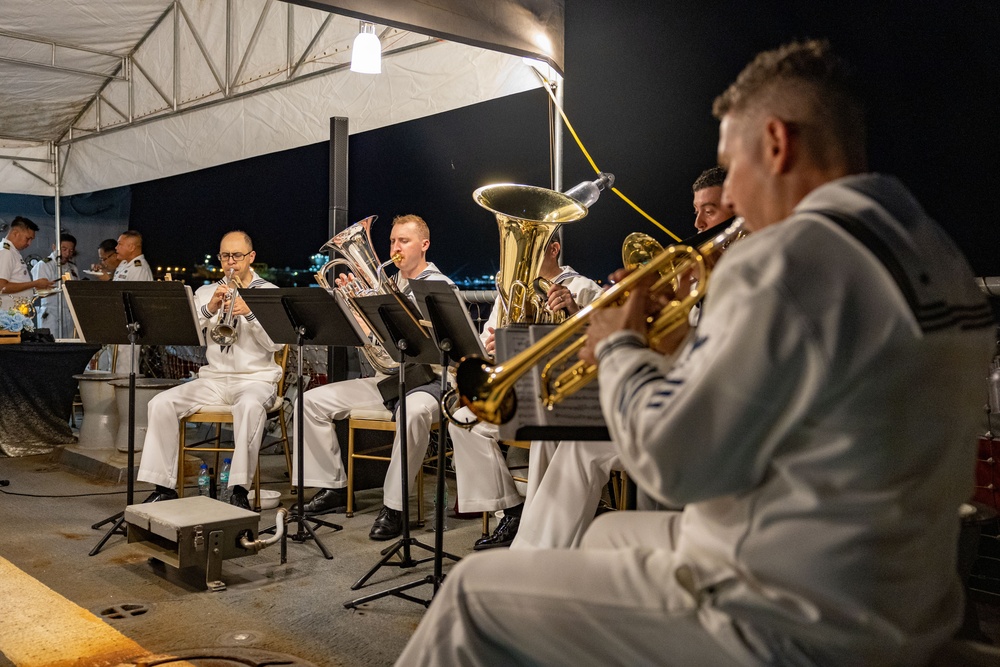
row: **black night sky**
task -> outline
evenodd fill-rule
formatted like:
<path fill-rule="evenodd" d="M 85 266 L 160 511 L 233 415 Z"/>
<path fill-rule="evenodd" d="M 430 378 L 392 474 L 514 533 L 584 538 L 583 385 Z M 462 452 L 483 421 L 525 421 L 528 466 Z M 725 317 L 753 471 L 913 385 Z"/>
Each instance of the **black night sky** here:
<path fill-rule="evenodd" d="M 624 2 L 566 0 L 566 111 L 600 169 L 616 174 L 616 185 L 636 203 L 682 238 L 693 233 L 690 184 L 703 169 L 714 164 L 718 124 L 710 114 L 711 102 L 758 51 L 801 37 L 826 37 L 855 68 L 868 105 L 871 169 L 899 176 L 967 254 L 977 275 L 1000 275 L 999 241 L 991 205 L 1000 190 L 1000 6 L 993 0 L 951 0 L 819 2 L 815 0 Z M 391 217 L 412 212 L 424 216 L 432 227 L 431 260 L 454 277 L 493 273 L 499 253 L 494 216 L 471 201 L 472 190 L 487 183 L 507 181 L 549 186 L 547 97 L 540 90 L 350 137 L 349 220 L 378 214 L 374 235 L 378 253 L 385 256 Z M 324 143 L 132 187 L 131 225 L 146 236 L 146 254 L 154 264 L 191 264 L 216 250 L 220 233 L 242 227 L 255 237 L 259 260 L 275 266 L 303 267 L 328 237 L 328 145 Z M 631 231 L 645 231 L 665 242 L 668 238 L 614 195 L 604 194 L 586 219 L 565 228 L 567 262 L 584 273 L 600 279 L 619 265 L 621 240 Z M 568 132 L 565 136 L 564 184 L 566 188 L 593 174 Z"/>

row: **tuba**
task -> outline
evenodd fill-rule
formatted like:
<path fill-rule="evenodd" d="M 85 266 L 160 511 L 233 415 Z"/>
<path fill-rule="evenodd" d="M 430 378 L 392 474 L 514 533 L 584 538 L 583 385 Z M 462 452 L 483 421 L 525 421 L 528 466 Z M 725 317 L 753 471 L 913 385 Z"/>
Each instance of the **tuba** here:
<path fill-rule="evenodd" d="M 543 286 L 537 283 L 545 248 L 558 227 L 562 224 L 578 221 L 587 215 L 588 209 L 572 197 L 546 188 L 514 184 L 496 184 L 478 188 L 473 195 L 475 202 L 495 214 L 500 232 L 500 266 L 496 281 L 499 297 L 497 320 L 497 328 L 503 328 L 516 323 L 560 323 L 563 319 L 562 311 L 554 313 L 546 306 L 546 296 Z"/>
<path fill-rule="evenodd" d="M 476 356 L 463 360 L 457 370 L 457 385 L 461 403 L 470 408 L 479 419 L 496 424 L 507 423 L 516 411 L 515 383 L 526 373 L 549 357 L 557 350 L 562 349 L 546 363 L 541 372 L 541 398 L 548 410 L 597 377 L 597 367 L 581 360 L 568 364 L 585 343 L 586 337 L 573 338 L 587 326 L 592 312 L 597 309 L 617 306 L 624 302 L 633 288 L 651 276 L 659 274 L 649 291 L 652 298 L 670 298 L 657 314 L 647 318 L 647 339 L 652 347 L 686 321 L 689 311 L 704 296 L 710 269 L 721 254 L 731 243 L 745 234 L 742 219 L 738 218 L 732 225 L 697 246 L 680 244 L 668 246 L 535 344 L 503 363 L 492 366 Z M 695 286 L 682 297 L 676 295 L 674 287 L 680 277 L 691 272 Z"/>
<path fill-rule="evenodd" d="M 399 254 L 395 255 L 385 262 L 380 262 L 373 248 L 369 229 L 378 216 L 372 215 L 352 225 L 336 235 L 320 248 L 320 252 L 334 250 L 342 254 L 343 258 L 330 259 L 315 275 L 317 283 L 328 291 L 339 290 L 346 299 L 355 317 L 361 322 L 365 322 L 365 318 L 354 305 L 353 298 L 378 294 L 399 293 L 395 283 L 386 276 L 384 268 L 402 258 Z M 382 373 L 391 373 L 398 369 L 398 362 L 394 361 L 385 349 L 383 341 L 378 340 L 373 331 L 369 336 L 371 341 L 362 348 L 362 352 L 373 368 Z M 329 270 L 338 265 L 347 266 L 356 279 L 341 287 L 332 286 L 326 277 Z"/>

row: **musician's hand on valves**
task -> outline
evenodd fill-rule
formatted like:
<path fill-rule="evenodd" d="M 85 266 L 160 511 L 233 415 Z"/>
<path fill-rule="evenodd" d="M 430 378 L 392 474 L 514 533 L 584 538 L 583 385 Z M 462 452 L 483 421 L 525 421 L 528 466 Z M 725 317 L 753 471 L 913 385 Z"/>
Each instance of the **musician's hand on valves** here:
<path fill-rule="evenodd" d="M 547 295 L 547 302 L 549 309 L 553 311 L 564 310 L 571 316 L 580 310 L 568 288 L 562 285 L 554 284 L 550 289 Z"/>
<path fill-rule="evenodd" d="M 344 287 L 349 283 L 356 279 L 353 273 L 349 272 L 345 274 L 339 274 L 335 279 L 335 283 L 336 287 L 340 288 Z"/>
<path fill-rule="evenodd" d="M 251 311 L 247 305 L 237 292 L 235 296 L 236 300 L 233 306 L 233 316 L 244 316 L 251 313 Z"/>
<path fill-rule="evenodd" d="M 484 343 L 484 347 L 486 351 L 489 355 L 494 356 L 495 354 L 496 341 L 495 338 L 495 329 L 492 327 L 487 327 L 489 333 Z"/>
<path fill-rule="evenodd" d="M 649 298 L 649 288 L 655 281 L 657 276 L 653 275 L 636 285 L 635 289 L 631 292 L 623 305 L 592 311 L 587 333 L 586 343 L 579 353 L 581 359 L 593 364 L 597 363 L 595 351 L 598 344 L 613 333 L 624 330 L 632 330 L 642 335 L 646 334 Z M 628 273 L 620 270 L 608 278 L 612 282 L 618 282 Z"/>
<path fill-rule="evenodd" d="M 230 290 L 228 286 L 224 285 L 218 285 L 206 307 L 209 312 L 213 314 L 217 313 L 226 301 L 226 298 Z"/>

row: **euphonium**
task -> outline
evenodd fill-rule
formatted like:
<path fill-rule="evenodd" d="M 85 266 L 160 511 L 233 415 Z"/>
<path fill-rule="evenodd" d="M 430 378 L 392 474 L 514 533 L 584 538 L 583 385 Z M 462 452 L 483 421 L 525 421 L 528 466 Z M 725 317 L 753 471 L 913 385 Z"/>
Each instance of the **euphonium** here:
<path fill-rule="evenodd" d="M 691 308 L 704 296 L 710 267 L 730 243 L 744 234 L 741 219 L 697 247 L 683 244 L 668 246 L 535 344 L 500 365 L 490 366 L 477 356 L 464 359 L 457 369 L 457 386 L 462 404 L 470 408 L 479 419 L 496 424 L 508 422 L 516 411 L 515 382 L 558 349 L 563 348 L 541 370 L 542 402 L 550 409 L 558 402 L 571 395 L 596 377 L 598 367 L 580 360 L 568 367 L 567 362 L 585 345 L 586 335 L 571 340 L 588 324 L 593 310 L 621 305 L 635 286 L 653 275 L 659 274 L 649 291 L 652 299 L 669 298 L 669 302 L 656 314 L 647 318 L 647 339 L 652 348 L 685 321 Z M 679 277 L 691 273 L 695 285 L 685 296 L 677 297 L 674 286 Z"/>
<path fill-rule="evenodd" d="M 224 346 L 230 346 L 236 343 L 238 339 L 238 333 L 233 313 L 240 283 L 239 277 L 235 273 L 235 268 L 229 270 L 228 281 L 229 292 L 226 298 L 227 300 L 220 309 L 220 315 L 218 323 L 211 329 L 210 336 L 214 343 Z"/>
<path fill-rule="evenodd" d="M 320 251 L 335 250 L 345 257 L 329 260 L 315 275 L 318 284 L 329 292 L 336 288 L 344 295 L 356 318 L 363 323 L 366 319 L 355 306 L 353 299 L 357 297 L 398 292 L 396 285 L 385 275 L 384 270 L 388 265 L 402 259 L 401 255 L 395 255 L 385 262 L 380 262 L 373 248 L 370 236 L 370 227 L 377 217 L 372 215 L 354 224 L 333 237 L 321 247 Z M 399 364 L 391 358 L 381 341 L 376 337 L 373 329 L 370 342 L 363 347 L 362 351 L 369 363 L 377 370 L 384 373 L 394 372 Z M 326 277 L 327 272 L 336 265 L 346 265 L 356 278 L 342 287 L 331 287 Z"/>
<path fill-rule="evenodd" d="M 580 220 L 587 215 L 588 209 L 570 196 L 546 188 L 514 184 L 495 184 L 479 188 L 472 194 L 476 203 L 495 214 L 500 232 L 500 267 L 496 279 L 499 296 L 497 328 L 503 328 L 515 323 L 557 323 L 563 319 L 562 312 L 554 313 L 546 306 L 546 294 L 537 291 L 534 284 L 539 275 L 545 248 L 553 234 L 560 225 Z"/>

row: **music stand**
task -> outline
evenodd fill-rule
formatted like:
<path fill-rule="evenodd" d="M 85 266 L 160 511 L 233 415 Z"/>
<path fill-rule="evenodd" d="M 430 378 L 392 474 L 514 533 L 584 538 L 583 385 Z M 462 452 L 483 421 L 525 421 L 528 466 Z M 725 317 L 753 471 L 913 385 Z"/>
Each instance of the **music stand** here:
<path fill-rule="evenodd" d="M 306 341 L 316 345 L 349 346 L 361 346 L 366 339 L 357 322 L 348 312 L 341 296 L 319 288 L 296 288 L 246 290 L 241 292 L 241 296 L 274 343 L 293 344 L 298 347 L 297 362 L 297 389 L 295 413 L 297 443 L 296 452 L 298 461 L 297 484 L 298 509 L 289 517 L 289 521 L 298 521 L 298 530 L 291 537 L 293 541 L 303 543 L 312 538 L 326 559 L 333 558 L 310 524 L 329 527 L 339 532 L 343 526 L 312 517 L 306 517 L 304 494 L 303 347 Z M 281 564 L 286 562 L 284 546 L 281 550 Z M 271 532 L 275 528 L 269 528 L 259 532 Z"/>
<path fill-rule="evenodd" d="M 486 358 L 488 354 L 472 321 L 467 306 L 460 296 L 456 287 L 442 281 L 414 281 L 411 285 L 420 311 L 432 325 L 431 332 L 440 353 L 440 364 L 445 369 L 450 362 L 458 363 L 466 356 L 477 355 Z M 439 429 L 438 445 L 437 478 L 435 493 L 435 550 L 434 573 L 424 578 L 421 583 L 433 584 L 432 599 L 436 594 L 443 580 L 443 562 L 444 556 L 456 561 L 460 558 L 443 551 L 445 470 L 445 428 Z M 441 373 L 441 395 L 439 410 L 442 417 L 446 414 L 444 400 L 448 390 L 447 373 Z"/>
<path fill-rule="evenodd" d="M 128 402 L 127 505 L 132 505 L 134 500 L 133 472 L 135 455 L 135 353 L 137 338 L 144 345 L 180 345 L 201 346 L 205 344 L 202 330 L 199 326 L 192 290 L 181 282 L 137 282 L 123 281 L 113 282 L 68 281 L 64 288 L 75 326 L 82 341 L 106 344 L 128 344 L 130 348 L 129 397 Z M 114 533 L 125 534 L 124 511 L 91 525 L 96 530 L 109 523 L 113 525 L 88 555 L 95 556 Z"/>
<path fill-rule="evenodd" d="M 396 294 L 387 294 L 356 298 L 354 302 L 370 327 L 374 329 L 380 339 L 391 343 L 385 347 L 392 358 L 400 364 L 398 376 L 399 394 L 397 427 L 400 443 L 402 514 L 402 539 L 381 551 L 382 559 L 352 586 L 352 590 L 357 590 L 377 571 L 384 566 L 408 568 L 433 560 L 433 556 L 420 559 L 413 559 L 410 549 L 415 545 L 433 553 L 435 549 L 412 537 L 409 528 L 409 492 L 408 441 L 406 425 L 406 411 L 405 364 L 409 362 L 429 364 L 438 362 L 437 349 L 430 335 L 419 322 L 419 314 L 408 300 Z M 392 595 L 427 606 L 430 602 L 405 594 L 407 590 L 423 584 L 423 580 L 398 586 L 344 603 L 346 608 L 355 608 L 359 605 L 372 600 Z M 393 562 L 392 558 L 401 551 L 400 560 Z"/>

